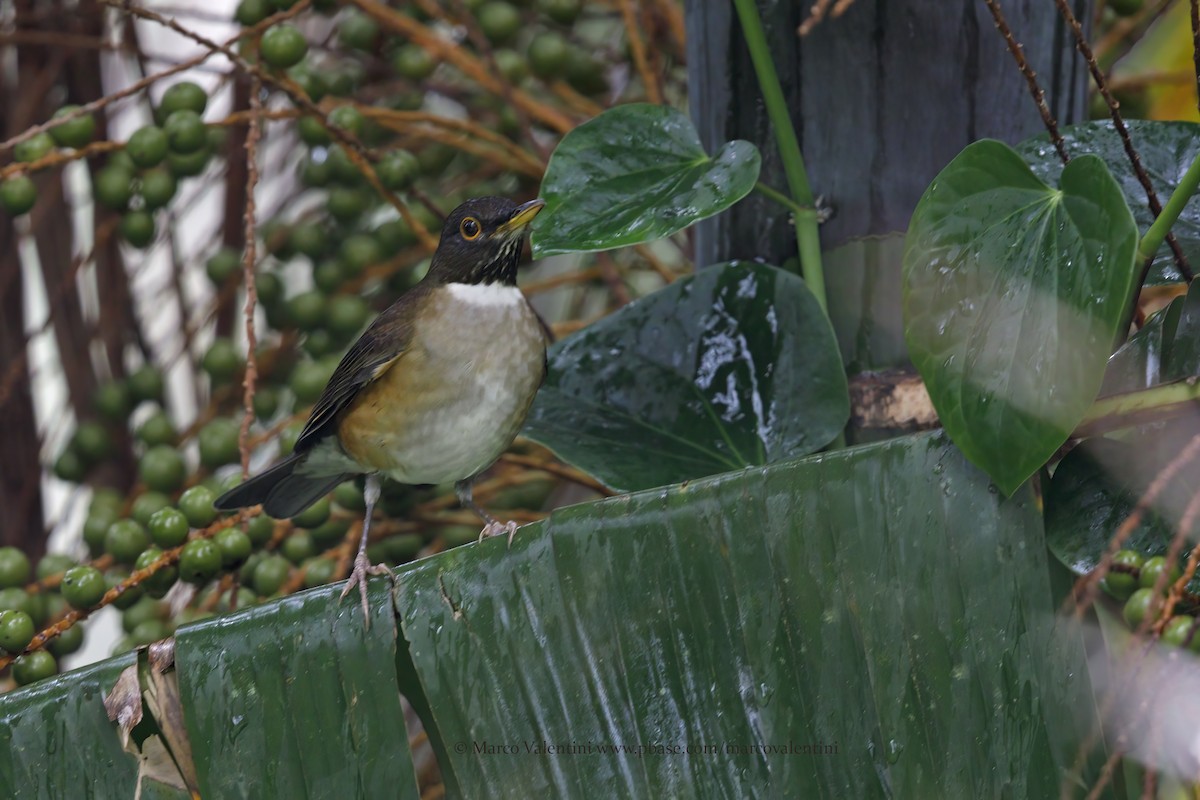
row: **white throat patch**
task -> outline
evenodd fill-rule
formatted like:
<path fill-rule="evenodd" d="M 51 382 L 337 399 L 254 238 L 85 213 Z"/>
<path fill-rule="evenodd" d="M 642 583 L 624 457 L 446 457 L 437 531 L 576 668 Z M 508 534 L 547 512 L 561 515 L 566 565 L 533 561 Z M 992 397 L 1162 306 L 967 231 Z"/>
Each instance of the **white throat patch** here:
<path fill-rule="evenodd" d="M 445 285 L 455 300 L 477 307 L 511 307 L 525 302 L 523 296 L 518 288 L 514 286 L 508 286 L 501 283 L 481 284 L 469 284 L 452 282 Z"/>

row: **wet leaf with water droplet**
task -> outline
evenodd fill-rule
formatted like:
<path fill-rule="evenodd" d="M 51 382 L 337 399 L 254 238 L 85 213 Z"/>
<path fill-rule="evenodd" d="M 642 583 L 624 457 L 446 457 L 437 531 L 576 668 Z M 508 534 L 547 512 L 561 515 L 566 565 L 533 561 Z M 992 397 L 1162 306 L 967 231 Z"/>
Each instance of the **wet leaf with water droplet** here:
<path fill-rule="evenodd" d="M 906 342 L 946 431 L 969 458 L 984 469 L 1006 493 L 1011 493 L 1061 447 L 1095 398 L 1136 278 L 1134 255 L 1139 234 L 1116 181 L 1098 157 L 1086 155 L 1073 159 L 1063 172 L 1058 190 L 1044 184 L 1014 150 L 997 141 L 985 140 L 971 144 L 939 174 L 937 194 L 927 191 L 915 209 L 906 240 L 903 297 Z M 971 313 L 963 313 L 964 300 L 970 300 Z"/>
<path fill-rule="evenodd" d="M 1150 178 L 1160 201 L 1165 203 L 1200 150 L 1200 124 L 1192 122 L 1126 119 L 1131 139 Z M 1149 210 L 1145 191 L 1133 170 L 1123 145 L 1110 119 L 1068 126 L 1061 131 L 1072 159 L 1088 153 L 1102 158 L 1117 181 L 1134 216 L 1139 230 L 1145 233 L 1155 217 Z M 1063 170 L 1063 164 L 1053 149 L 1045 147 L 1046 135 L 1041 134 L 1019 144 L 1016 149 L 1030 164 L 1035 174 L 1050 184 L 1057 182 Z M 1172 228 L 1193 270 L 1200 268 L 1200 204 L 1193 202 L 1188 204 Z M 1177 283 L 1183 280 L 1175 265 L 1169 246 L 1163 242 L 1145 284 L 1152 285 Z"/>
<path fill-rule="evenodd" d="M 653 487 L 743 467 L 769 463 L 815 451 L 833 439 L 850 416 L 847 383 L 831 327 L 801 278 L 773 267 L 743 261 L 704 269 L 632 304 L 551 348 L 548 380 L 535 400 L 525 434 L 616 489 L 629 490 Z"/>
<path fill-rule="evenodd" d="M 535 258 L 570 252 L 600 251 L 663 238 L 726 209 L 750 192 L 758 178 L 761 158 L 755 145 L 741 140 L 729 141 L 711 157 L 704 151 L 695 128 L 684 113 L 666 106 L 647 104 L 625 104 L 609 110 L 574 129 L 563 138 L 550 159 L 540 192 L 547 205 L 533 224 L 532 247 Z"/>

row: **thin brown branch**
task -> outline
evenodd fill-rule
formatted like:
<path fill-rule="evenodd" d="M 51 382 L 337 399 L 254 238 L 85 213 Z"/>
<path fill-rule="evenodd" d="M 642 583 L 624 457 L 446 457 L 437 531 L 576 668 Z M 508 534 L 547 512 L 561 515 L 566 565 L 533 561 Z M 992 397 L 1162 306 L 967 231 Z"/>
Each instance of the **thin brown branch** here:
<path fill-rule="evenodd" d="M 1028 63 L 1021 45 L 1016 41 L 999 5 L 999 0 L 984 0 L 992 14 L 996 28 L 1000 31 L 1010 52 L 1027 83 L 1029 90 L 1048 133 L 1062 162 L 1066 164 L 1069 159 L 1065 144 L 1052 113 L 1045 102 L 1045 92 L 1038 83 L 1036 74 Z"/>
<path fill-rule="evenodd" d="M 634 0 L 618 0 L 622 17 L 634 64 L 641 78 L 648 101 L 655 104 L 662 104 L 662 97 L 657 77 L 649 68 L 645 45 L 640 32 Z"/>
<path fill-rule="evenodd" d="M 1100 93 L 1108 106 L 1115 127 L 1134 172 L 1146 195 L 1149 208 L 1156 218 L 1161 212 L 1162 207 L 1148 175 L 1132 142 L 1126 125 L 1119 112 L 1119 106 L 1108 87 L 1106 79 L 1096 60 L 1079 23 L 1066 0 L 1054 0 L 1059 12 L 1072 31 L 1077 48 L 1083 57 Z M 1190 282 L 1193 277 L 1191 269 L 1173 233 L 1168 233 L 1166 239 L 1173 253 L 1177 267 L 1182 275 Z M 1143 270 L 1143 282 L 1146 275 Z"/>
<path fill-rule="evenodd" d="M 255 269 L 256 257 L 256 211 L 255 192 L 259 177 L 257 161 L 258 144 L 261 136 L 262 121 L 258 114 L 262 110 L 260 81 L 252 77 L 249 96 L 252 115 L 246 139 L 247 178 L 245 188 L 245 248 L 243 256 L 243 273 L 246 290 L 246 296 L 244 312 L 247 343 L 247 358 L 243 381 L 243 400 L 244 412 L 239 433 L 239 445 L 243 478 L 248 477 L 250 456 L 249 431 L 255 415 L 253 403 L 258 373 L 256 360 L 257 340 L 255 329 L 255 311 L 257 300 Z"/>

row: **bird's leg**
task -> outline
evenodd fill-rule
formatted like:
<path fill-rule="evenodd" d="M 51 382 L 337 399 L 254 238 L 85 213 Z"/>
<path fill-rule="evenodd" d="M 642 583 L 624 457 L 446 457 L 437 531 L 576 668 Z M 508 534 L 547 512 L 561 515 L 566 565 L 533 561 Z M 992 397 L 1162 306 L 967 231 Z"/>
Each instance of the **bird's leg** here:
<path fill-rule="evenodd" d="M 518 527 L 515 521 L 510 521 L 502 523 L 493 517 L 473 500 L 473 479 L 466 479 L 455 483 L 456 494 L 461 505 L 471 510 L 485 522 L 485 526 L 481 531 L 478 542 L 487 537 L 504 533 L 508 533 L 508 543 L 510 547 Z"/>
<path fill-rule="evenodd" d="M 341 595 L 342 599 L 357 585 L 359 589 L 365 625 L 368 629 L 370 625 L 369 606 L 367 596 L 367 575 L 386 575 L 394 586 L 396 578 L 386 564 L 372 565 L 366 554 L 369 532 L 375 506 L 379 499 L 381 490 L 379 477 L 375 474 L 369 474 L 366 478 L 364 490 L 365 513 L 359 547 L 353 563 L 353 567 Z"/>

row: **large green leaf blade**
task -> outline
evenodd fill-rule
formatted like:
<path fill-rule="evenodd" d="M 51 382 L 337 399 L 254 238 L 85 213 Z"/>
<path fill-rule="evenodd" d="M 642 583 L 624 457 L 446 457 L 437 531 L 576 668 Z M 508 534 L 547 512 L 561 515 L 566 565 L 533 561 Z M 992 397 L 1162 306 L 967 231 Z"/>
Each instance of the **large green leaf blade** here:
<path fill-rule="evenodd" d="M 547 381 L 536 399 L 524 434 L 551 448 L 562 458 L 621 490 L 648 488 L 807 454 L 829 443 L 843 427 L 849 415 L 848 389 L 831 326 L 802 279 L 770 266 L 741 262 L 707 268 L 633 303 L 551 348 Z"/>
<path fill-rule="evenodd" d="M 1170 197 L 1188 167 L 1200 152 L 1200 124 L 1192 122 L 1135 120 L 1125 121 L 1142 164 L 1161 202 Z M 1155 219 L 1149 208 L 1145 190 L 1132 167 L 1121 139 L 1110 119 L 1067 126 L 1061 132 L 1072 159 L 1087 153 L 1101 157 L 1115 177 L 1134 215 L 1139 230 L 1146 231 Z M 1043 133 L 1019 144 L 1016 149 L 1029 163 L 1035 174 L 1053 186 L 1063 171 L 1063 163 Z M 1172 228 L 1185 255 L 1191 263 L 1200 263 L 1200 205 L 1192 203 L 1185 208 Z M 1163 243 L 1147 278 L 1147 285 L 1179 283 L 1185 280 L 1176 267 L 1169 245 Z"/>
<path fill-rule="evenodd" d="M 533 227 L 532 246 L 536 258 L 562 253 L 605 250 L 665 237 L 724 210 L 750 192 L 758 178 L 761 160 L 756 146 L 740 139 L 727 143 L 711 158 L 704 150 L 694 126 L 685 114 L 667 106 L 651 104 L 627 104 L 610 109 L 568 133 L 551 156 L 540 192 L 547 205 Z"/>
<path fill-rule="evenodd" d="M 136 660 L 132 652 L 4 694 L 0 696 L 0 796 L 36 800 L 79 800 L 85 798 L 132 797 L 137 781 L 137 760 L 123 750 L 114 724 L 108 721 L 102 696 L 111 689 L 121 672 Z"/>
<path fill-rule="evenodd" d="M 397 606 L 413 666 L 431 703 L 425 722 L 444 745 L 443 772 L 453 774 L 463 796 L 794 797 L 1044 797 L 1058 794 L 1059 775 L 1075 759 L 1075 737 L 1087 729 L 1077 716 L 1090 705 L 1079 638 L 1056 625 L 1038 511 L 1028 490 L 1006 501 L 940 435 L 913 437 L 562 510 L 541 526 L 523 529 L 510 550 L 499 540 L 418 562 L 404 572 Z M 543 742 L 577 748 L 550 756 L 528 751 Z M 792 745 L 811 749 L 793 756 L 762 749 Z M 642 752 L 600 751 L 612 745 L 642 746 Z"/>
<path fill-rule="evenodd" d="M 904 272 L 905 335 L 911 357 L 921 373 L 946 431 L 967 456 L 986 470 L 1006 493 L 1011 493 L 1056 451 L 1081 419 L 1098 393 L 1107 360 L 1135 282 L 1136 225 L 1117 185 L 1100 159 L 1090 155 L 1075 159 L 1064 169 L 1058 191 L 1042 183 L 1016 153 L 1000 142 L 984 140 L 970 145 L 934 179 L 915 210 L 906 241 Z"/>
<path fill-rule="evenodd" d="M 418 792 L 395 672 L 396 631 L 385 583 L 373 583 L 371 630 L 365 631 L 356 599 L 340 600 L 340 585 L 323 587 L 181 629 L 176 633 L 176 667 L 187 726 L 203 797 L 370 798 L 418 798 Z"/>

